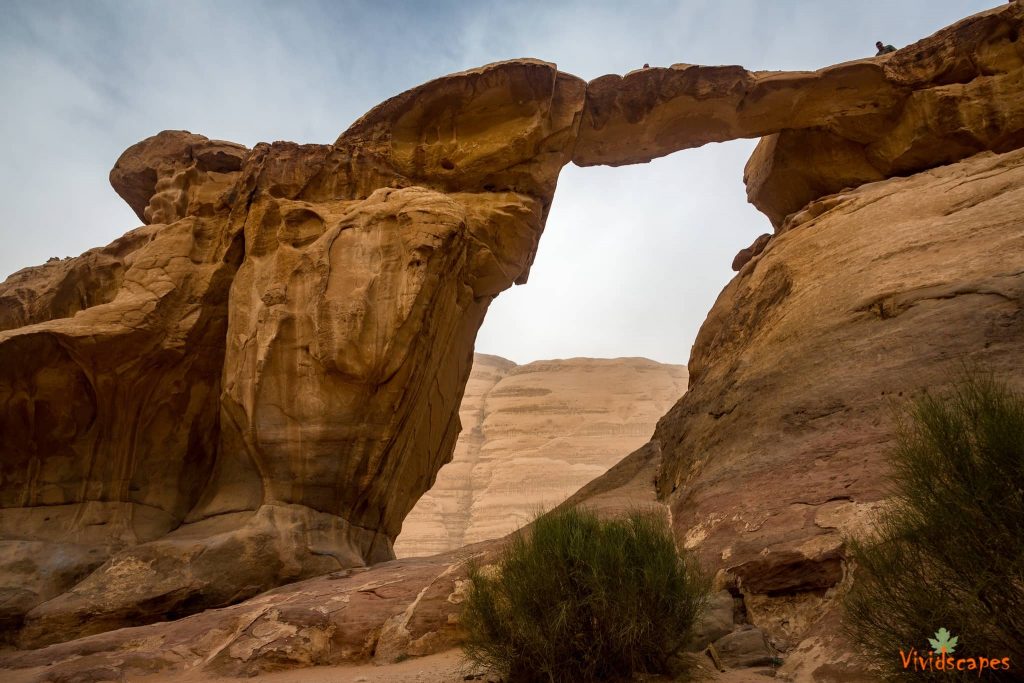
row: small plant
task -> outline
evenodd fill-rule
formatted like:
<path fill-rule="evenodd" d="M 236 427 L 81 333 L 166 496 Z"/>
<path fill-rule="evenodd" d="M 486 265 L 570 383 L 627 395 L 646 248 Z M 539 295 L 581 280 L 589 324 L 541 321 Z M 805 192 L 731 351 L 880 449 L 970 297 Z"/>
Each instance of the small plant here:
<path fill-rule="evenodd" d="M 685 674 L 685 659 L 676 657 L 688 640 L 707 600 L 708 582 L 693 558 L 678 552 L 666 519 L 661 514 L 636 512 L 622 519 L 602 520 L 590 511 L 570 507 L 537 517 L 529 530 L 517 533 L 492 571 L 472 567 L 469 574 L 470 587 L 461 618 L 468 635 L 464 648 L 471 662 L 505 674 L 511 681 L 558 683 L 564 681 L 595 681 L 627 676 L 636 672 Z"/>
<path fill-rule="evenodd" d="M 853 586 L 845 599 L 847 632 L 888 679 L 939 680 L 1020 680 L 1024 669 L 1024 397 L 993 378 L 973 372 L 946 394 L 920 397 L 902 417 L 893 456 L 895 495 L 890 509 L 880 518 L 873 538 L 850 544 L 856 567 Z M 935 668 L 941 658 L 952 659 L 954 670 Z M 980 673 L 980 658 L 1000 662 Z M 957 669 L 956 659 L 975 660 L 972 668 L 969 661 Z"/>

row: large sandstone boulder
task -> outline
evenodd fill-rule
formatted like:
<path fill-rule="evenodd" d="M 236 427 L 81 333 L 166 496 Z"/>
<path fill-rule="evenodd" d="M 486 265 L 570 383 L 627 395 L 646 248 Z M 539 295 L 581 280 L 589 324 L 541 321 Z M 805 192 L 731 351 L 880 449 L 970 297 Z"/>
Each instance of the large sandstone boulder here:
<path fill-rule="evenodd" d="M 408 515 L 395 547 L 398 556 L 427 555 L 502 536 L 529 522 L 540 509 L 551 509 L 651 438 L 656 422 L 686 390 L 686 370 L 684 366 L 666 365 L 640 358 L 552 360 L 535 362 L 520 366 L 499 357 L 477 354 L 460 410 L 463 429 L 451 462 L 441 469 L 434 484 Z"/>

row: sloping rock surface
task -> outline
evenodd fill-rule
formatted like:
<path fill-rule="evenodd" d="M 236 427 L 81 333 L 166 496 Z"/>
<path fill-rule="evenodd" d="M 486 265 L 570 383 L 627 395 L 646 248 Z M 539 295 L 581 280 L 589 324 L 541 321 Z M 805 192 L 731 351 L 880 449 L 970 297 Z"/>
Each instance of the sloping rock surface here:
<path fill-rule="evenodd" d="M 658 480 L 659 497 L 670 504 L 678 540 L 723 573 L 719 581 L 743 595 L 751 620 L 791 645 L 815 633 L 822 643 L 834 641 L 839 630 L 826 618 L 848 574 L 843 537 L 862 533 L 887 495 L 887 453 L 894 432 L 893 407 L 920 392 L 953 382 L 965 367 L 978 366 L 1024 388 L 1020 361 L 1024 352 L 1024 149 L 1004 154 L 986 153 L 914 176 L 874 183 L 812 203 L 787 223 L 787 229 L 744 267 L 718 298 L 699 334 L 690 360 L 690 390 L 659 423 L 653 439 L 664 457 Z M 837 651 L 820 661 L 822 681 L 848 656 L 837 643 Z"/>
<path fill-rule="evenodd" d="M 188 669 L 200 670 L 207 676 L 249 677 L 281 669 L 372 661 L 382 664 L 444 650 L 459 642 L 458 609 L 463 598 L 468 560 L 485 563 L 494 557 L 499 544 L 493 542 L 437 556 L 390 561 L 368 569 L 344 570 L 282 587 L 230 607 L 210 610 L 171 622 L 115 630 L 27 652 L 9 654 L 4 660 L 4 681 L 120 681 L 123 675 L 135 676 Z"/>

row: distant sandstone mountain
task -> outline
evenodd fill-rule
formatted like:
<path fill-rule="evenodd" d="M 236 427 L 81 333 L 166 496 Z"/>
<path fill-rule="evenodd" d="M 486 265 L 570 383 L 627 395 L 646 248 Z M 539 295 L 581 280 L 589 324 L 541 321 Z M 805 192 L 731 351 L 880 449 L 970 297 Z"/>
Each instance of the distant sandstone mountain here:
<path fill-rule="evenodd" d="M 648 440 L 659 420 L 687 389 L 686 366 L 661 364 L 644 358 L 543 360 L 520 366 L 501 357 L 477 353 L 460 411 L 463 428 L 451 462 L 442 468 L 433 487 L 419 501 L 405 521 L 394 550 L 399 557 L 430 555 L 506 534 L 529 520 L 538 508 L 552 508 Z"/>

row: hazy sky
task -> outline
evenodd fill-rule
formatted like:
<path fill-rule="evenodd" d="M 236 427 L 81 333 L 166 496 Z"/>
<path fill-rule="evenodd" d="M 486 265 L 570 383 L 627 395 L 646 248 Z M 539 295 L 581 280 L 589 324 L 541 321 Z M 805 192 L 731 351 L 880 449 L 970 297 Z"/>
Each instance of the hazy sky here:
<path fill-rule="evenodd" d="M 875 39 L 904 46 L 966 15 L 1000 4 L 995 0 L 694 0 L 618 2 L 544 0 L 533 2 L 197 2 L 3 1 L 0 23 L 0 132 L 6 159 L 0 166 L 0 279 L 19 268 L 105 244 L 137 225 L 139 221 L 107 184 L 108 170 L 125 147 L 162 129 L 183 129 L 252 146 L 260 141 L 330 142 L 356 118 L 383 99 L 431 78 L 498 60 L 527 56 L 543 59 L 588 80 L 607 73 L 624 73 L 647 63 L 741 64 L 752 69 L 812 69 L 874 53 Z M 738 141 L 682 152 L 643 166 L 565 169 L 529 283 L 506 292 L 493 303 L 476 349 L 521 361 L 578 356 L 640 356 L 685 364 L 695 333 L 727 279 L 734 254 L 771 226 L 745 200 L 741 169 L 755 141 Z"/>

